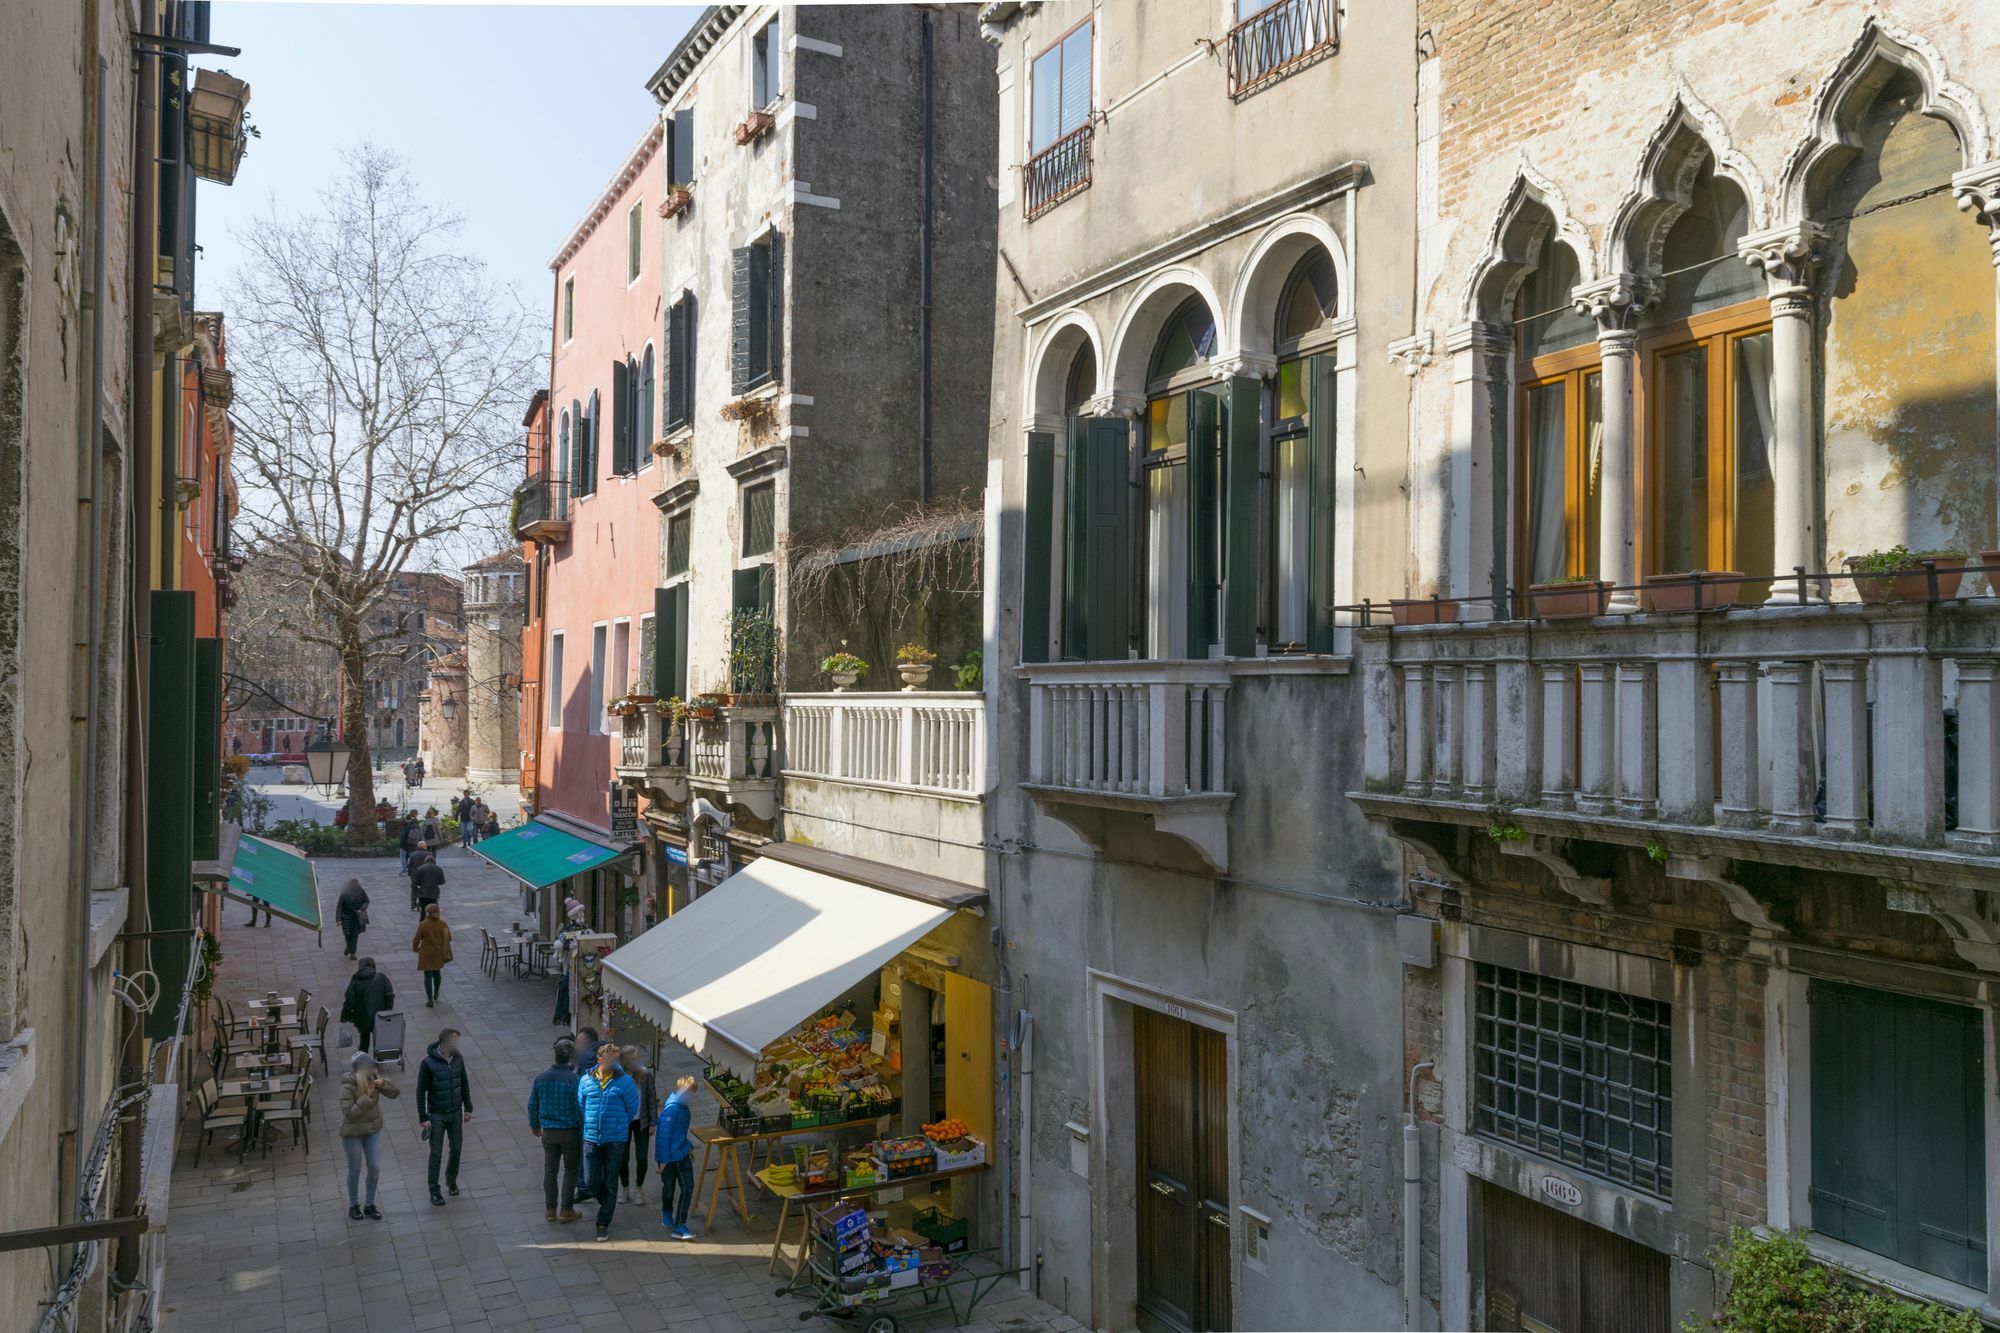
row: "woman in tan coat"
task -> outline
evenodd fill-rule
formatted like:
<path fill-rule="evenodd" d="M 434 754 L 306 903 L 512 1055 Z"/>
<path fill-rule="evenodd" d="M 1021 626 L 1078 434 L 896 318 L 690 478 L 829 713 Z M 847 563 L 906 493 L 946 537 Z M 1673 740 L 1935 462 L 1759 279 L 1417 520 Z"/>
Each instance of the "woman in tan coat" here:
<path fill-rule="evenodd" d="M 384 1126 L 379 1098 L 399 1096 L 397 1085 L 380 1076 L 375 1058 L 365 1052 L 356 1052 L 350 1060 L 350 1070 L 341 1081 L 339 1109 L 341 1120 L 339 1132 L 347 1167 L 346 1179 L 350 1219 L 382 1220 L 375 1202 L 380 1171 L 379 1145 Z M 367 1169 L 366 1207 L 361 1206 L 360 1176 L 364 1161 Z"/>
<path fill-rule="evenodd" d="M 417 928 L 411 946 L 416 953 L 419 969 L 423 973 L 427 1007 L 434 1007 L 441 990 L 441 969 L 453 959 L 450 928 L 442 919 L 437 903 L 433 901 L 427 905 L 424 917 Z"/>

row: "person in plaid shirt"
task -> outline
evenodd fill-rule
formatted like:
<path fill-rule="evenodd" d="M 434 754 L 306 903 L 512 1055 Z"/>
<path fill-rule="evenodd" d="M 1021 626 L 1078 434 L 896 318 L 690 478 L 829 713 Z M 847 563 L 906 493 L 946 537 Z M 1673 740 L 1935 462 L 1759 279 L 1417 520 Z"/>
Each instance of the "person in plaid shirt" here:
<path fill-rule="evenodd" d="M 545 1215 L 548 1221 L 573 1222 L 581 1219 L 574 1207 L 582 1145 L 582 1120 L 578 1097 L 579 1072 L 575 1066 L 576 1046 L 571 1039 L 565 1036 L 554 1043 L 554 1063 L 534 1079 L 528 1100 L 529 1119 L 532 1132 L 541 1140 L 544 1151 Z"/>

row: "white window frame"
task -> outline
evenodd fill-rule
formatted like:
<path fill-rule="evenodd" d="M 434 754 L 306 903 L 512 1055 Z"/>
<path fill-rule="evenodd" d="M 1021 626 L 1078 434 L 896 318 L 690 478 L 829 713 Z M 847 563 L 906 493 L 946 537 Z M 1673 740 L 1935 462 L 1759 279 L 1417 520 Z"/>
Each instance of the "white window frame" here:
<path fill-rule="evenodd" d="M 627 220 L 627 248 L 628 290 L 639 282 L 643 269 L 643 199 L 635 200 L 628 211 Z"/>
<path fill-rule="evenodd" d="M 591 628 L 590 660 L 586 668 L 588 683 L 588 729 L 591 735 L 606 735 L 605 720 L 606 716 L 605 671 L 610 640 L 608 621 L 596 621 Z"/>
<path fill-rule="evenodd" d="M 547 722 L 548 730 L 559 731 L 563 730 L 562 701 L 564 694 L 562 677 L 565 653 L 565 630 L 552 630 L 549 637 L 549 669 L 545 674 L 549 688 Z"/>
<path fill-rule="evenodd" d="M 564 278 L 563 289 L 563 307 L 560 313 L 563 328 L 562 345 L 567 347 L 573 339 L 574 331 L 574 310 L 575 306 L 574 275 L 572 274 Z"/>
<path fill-rule="evenodd" d="M 633 623 L 631 617 L 619 617 L 611 620 L 607 656 L 609 670 L 605 693 L 607 700 L 626 696 L 632 689 L 631 680 L 634 673 L 637 645 L 632 635 Z M 618 647 L 621 630 L 624 638 L 624 647 L 621 652 Z M 611 686 L 615 683 L 618 687 L 614 692 Z"/>

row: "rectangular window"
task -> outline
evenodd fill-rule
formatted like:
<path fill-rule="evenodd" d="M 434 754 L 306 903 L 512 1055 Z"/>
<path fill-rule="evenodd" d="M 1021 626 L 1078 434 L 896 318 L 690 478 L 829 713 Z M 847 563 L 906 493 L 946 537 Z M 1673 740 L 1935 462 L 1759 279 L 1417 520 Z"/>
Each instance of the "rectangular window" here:
<path fill-rule="evenodd" d="M 574 330 L 574 309 L 575 305 L 574 288 L 574 277 L 565 278 L 563 290 L 563 340 L 566 344 L 572 339 Z"/>
<path fill-rule="evenodd" d="M 565 691 L 564 682 L 564 635 L 560 630 L 550 634 L 549 658 L 546 687 L 548 708 L 547 725 L 552 730 L 559 730 L 562 726 L 562 703 Z"/>
<path fill-rule="evenodd" d="M 631 622 L 622 620 L 614 623 L 609 669 L 608 697 L 613 698 L 622 698 L 630 692 Z"/>
<path fill-rule="evenodd" d="M 607 640 L 607 626 L 601 624 L 593 627 L 587 696 L 589 707 L 588 730 L 595 734 L 601 734 L 604 729 L 606 667 L 608 647 Z"/>
<path fill-rule="evenodd" d="M 1525 479 L 1516 510 L 1520 545 L 1516 556 L 1529 584 L 1548 583 L 1574 576 L 1595 575 L 1598 569 L 1599 481 L 1603 435 L 1601 374 L 1595 363 L 1528 384 L 1522 389 L 1519 474 Z"/>
<path fill-rule="evenodd" d="M 1985 1191 L 1984 1024 L 1979 1009 L 1817 980 L 1810 988 L 1811 1222 L 1813 1230 L 1982 1292 L 1988 1285 Z"/>
<path fill-rule="evenodd" d="M 742 554 L 745 558 L 769 555 L 775 550 L 775 485 L 771 481 L 744 488 L 742 511 L 743 519 L 742 542 Z"/>
<path fill-rule="evenodd" d="M 752 37 L 752 110 L 763 110 L 777 100 L 780 92 L 779 79 L 782 57 L 779 19 L 774 17 Z"/>
<path fill-rule="evenodd" d="M 667 522 L 665 573 L 669 579 L 689 574 L 691 550 L 692 526 L 692 512 L 683 512 L 671 516 Z"/>
<path fill-rule="evenodd" d="M 635 687 L 642 692 L 658 694 L 655 686 L 658 680 L 657 667 L 657 613 L 649 613 L 640 619 L 639 654 Z"/>
<path fill-rule="evenodd" d="M 695 172 L 694 123 L 694 108 L 686 107 L 673 113 L 669 132 L 666 136 L 667 158 L 667 184 L 674 188 L 684 188 L 692 184 Z"/>
<path fill-rule="evenodd" d="M 1671 1007 L 1665 1003 L 1481 962 L 1476 967 L 1474 1128 L 1480 1134 L 1665 1199 L 1671 1194 Z"/>
<path fill-rule="evenodd" d="M 1087 125 L 1089 117 L 1092 88 L 1092 21 L 1086 20 L 1037 57 L 1031 69 L 1030 153 L 1041 153 L 1057 141 Z"/>
<path fill-rule="evenodd" d="M 679 299 L 670 307 L 668 315 L 666 369 L 666 426 L 671 430 L 686 426 L 692 419 L 695 375 L 696 298 L 693 293 L 684 290 Z"/>
<path fill-rule="evenodd" d="M 732 389 L 737 395 L 781 376 L 783 325 L 783 266 L 781 237 L 773 231 L 734 252 L 732 275 Z"/>
<path fill-rule="evenodd" d="M 641 271 L 642 245 L 642 202 L 635 202 L 628 212 L 627 240 L 628 244 L 628 285 L 637 280 Z"/>

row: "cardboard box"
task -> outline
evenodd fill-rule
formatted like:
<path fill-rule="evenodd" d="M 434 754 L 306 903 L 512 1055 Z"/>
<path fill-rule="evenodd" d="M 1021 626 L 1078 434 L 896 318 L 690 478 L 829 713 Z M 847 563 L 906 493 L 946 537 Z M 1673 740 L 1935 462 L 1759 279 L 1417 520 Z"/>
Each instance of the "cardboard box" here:
<path fill-rule="evenodd" d="M 941 1144 L 936 1150 L 936 1170 L 941 1172 L 981 1165 L 986 1161 L 986 1146 L 979 1140 L 970 1136 L 961 1141 L 965 1146 L 958 1152 L 947 1151 Z"/>

